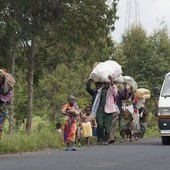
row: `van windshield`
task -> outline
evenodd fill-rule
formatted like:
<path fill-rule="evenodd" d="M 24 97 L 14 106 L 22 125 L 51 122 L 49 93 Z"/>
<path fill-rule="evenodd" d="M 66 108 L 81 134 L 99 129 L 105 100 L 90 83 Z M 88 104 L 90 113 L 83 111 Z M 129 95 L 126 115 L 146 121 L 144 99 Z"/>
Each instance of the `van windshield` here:
<path fill-rule="evenodd" d="M 162 91 L 162 96 L 165 97 L 170 97 L 170 74 L 166 77 Z"/>

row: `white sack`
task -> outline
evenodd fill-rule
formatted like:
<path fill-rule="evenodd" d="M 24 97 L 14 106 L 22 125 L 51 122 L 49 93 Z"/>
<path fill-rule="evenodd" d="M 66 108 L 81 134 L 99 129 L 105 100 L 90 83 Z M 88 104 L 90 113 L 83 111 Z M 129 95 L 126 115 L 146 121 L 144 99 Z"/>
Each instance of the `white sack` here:
<path fill-rule="evenodd" d="M 96 66 L 91 73 L 89 78 L 95 81 L 96 82 L 110 82 L 110 80 L 108 78 L 109 74 L 110 75 L 115 78 L 121 75 L 122 73 L 122 69 L 120 65 L 116 62 L 111 60 L 108 60 L 104 62 L 101 62 L 97 65 Z"/>
<path fill-rule="evenodd" d="M 113 80 L 117 83 L 123 83 L 124 81 L 124 77 L 121 75 L 117 77 Z"/>
<path fill-rule="evenodd" d="M 136 82 L 132 77 L 128 76 L 123 76 L 125 81 L 127 84 L 127 88 L 132 87 L 133 88 L 133 92 L 136 92 L 137 88 L 137 83 Z"/>

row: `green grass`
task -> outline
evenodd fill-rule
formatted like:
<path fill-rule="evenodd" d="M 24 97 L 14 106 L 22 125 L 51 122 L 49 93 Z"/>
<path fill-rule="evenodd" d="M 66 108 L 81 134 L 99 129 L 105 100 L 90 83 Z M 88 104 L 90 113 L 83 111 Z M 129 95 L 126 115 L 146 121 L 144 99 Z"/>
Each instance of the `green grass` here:
<path fill-rule="evenodd" d="M 159 129 L 158 126 L 158 122 L 157 117 L 156 117 L 152 114 L 150 113 L 148 118 L 148 122 L 146 130 L 145 137 L 159 137 L 160 135 Z"/>
<path fill-rule="evenodd" d="M 0 154 L 18 153 L 35 151 L 44 149 L 48 148 L 52 148 L 56 149 L 61 148 L 63 147 L 62 136 L 61 134 L 57 134 L 55 130 L 55 126 L 45 119 L 35 116 L 34 118 L 33 116 L 32 129 L 32 130 L 30 134 L 28 136 L 25 132 L 25 129 L 23 124 L 17 131 L 12 134 L 9 135 L 8 132 L 8 122 L 6 121 L 4 126 L 4 130 L 2 135 L 2 139 L 0 141 Z"/>
<path fill-rule="evenodd" d="M 33 151 L 40 150 L 48 148 L 54 148 L 56 149 L 61 148 L 63 147 L 62 138 L 61 134 L 56 134 L 56 133 L 51 131 L 48 129 L 42 129 L 41 131 L 37 131 L 33 132 L 29 135 L 19 132 L 21 133 L 15 133 L 11 135 L 3 134 L 2 139 L 0 142 L 0 154 L 15 153 L 29 152 Z"/>

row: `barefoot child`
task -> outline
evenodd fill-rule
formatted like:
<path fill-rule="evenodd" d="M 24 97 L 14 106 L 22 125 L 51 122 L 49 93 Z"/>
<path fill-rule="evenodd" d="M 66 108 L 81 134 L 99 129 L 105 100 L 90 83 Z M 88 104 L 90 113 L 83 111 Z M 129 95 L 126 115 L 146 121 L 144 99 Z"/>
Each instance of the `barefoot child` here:
<path fill-rule="evenodd" d="M 82 131 L 82 123 L 84 119 L 84 115 L 81 110 L 80 110 L 79 114 L 76 119 L 77 123 L 76 138 L 75 142 L 78 147 L 81 147 L 81 143 Z"/>
<path fill-rule="evenodd" d="M 96 130 L 97 126 L 96 120 L 92 114 L 91 113 L 91 107 L 89 106 L 88 105 L 85 109 L 85 113 L 84 122 L 82 123 L 83 133 L 83 134 L 86 139 L 86 145 L 90 145 L 90 139 L 93 135 L 94 130 Z"/>
<path fill-rule="evenodd" d="M 79 110 L 77 105 L 75 101 L 75 97 L 73 96 L 69 96 L 68 99 L 68 104 L 65 104 L 62 108 L 61 113 L 66 116 L 66 121 L 64 127 L 64 142 L 68 144 L 67 145 L 66 151 L 76 151 L 76 147 L 75 149 L 74 145 L 76 133 L 76 122 L 77 124 L 76 118 L 79 114 Z"/>

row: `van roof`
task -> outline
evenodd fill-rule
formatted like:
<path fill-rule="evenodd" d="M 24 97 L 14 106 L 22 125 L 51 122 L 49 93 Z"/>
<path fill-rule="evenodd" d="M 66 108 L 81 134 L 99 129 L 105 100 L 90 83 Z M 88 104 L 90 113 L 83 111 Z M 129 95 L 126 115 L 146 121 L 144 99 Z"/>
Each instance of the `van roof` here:
<path fill-rule="evenodd" d="M 167 76 L 170 75 L 170 72 L 166 74 Z"/>

